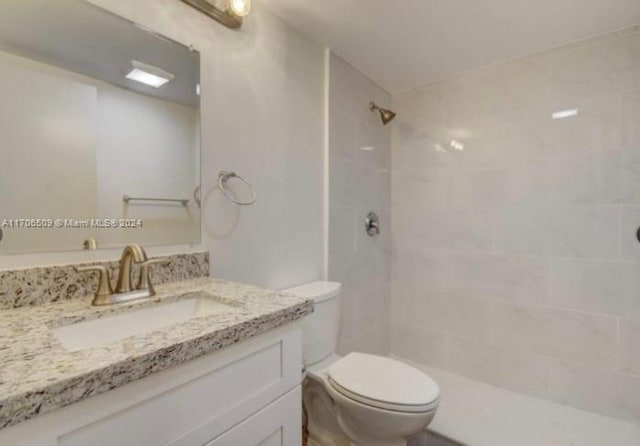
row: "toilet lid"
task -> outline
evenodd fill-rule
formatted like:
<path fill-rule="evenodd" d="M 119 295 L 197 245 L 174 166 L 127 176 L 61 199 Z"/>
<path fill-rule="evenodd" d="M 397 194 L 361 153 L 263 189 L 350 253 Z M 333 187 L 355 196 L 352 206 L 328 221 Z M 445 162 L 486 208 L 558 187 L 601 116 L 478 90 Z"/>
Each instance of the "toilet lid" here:
<path fill-rule="evenodd" d="M 379 408 L 404 412 L 423 412 L 431 410 L 437 403 L 440 393 L 440 389 L 436 382 L 419 370 L 398 361 L 384 357 L 360 353 L 351 353 L 331 366 L 328 371 L 329 381 L 334 389 L 347 397 L 368 405 Z"/>

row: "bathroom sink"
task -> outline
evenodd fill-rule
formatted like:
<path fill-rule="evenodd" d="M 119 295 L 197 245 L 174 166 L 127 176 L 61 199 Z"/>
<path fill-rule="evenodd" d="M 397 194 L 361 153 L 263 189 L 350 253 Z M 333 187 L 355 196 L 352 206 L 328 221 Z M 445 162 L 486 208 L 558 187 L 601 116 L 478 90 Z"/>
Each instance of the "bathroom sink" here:
<path fill-rule="evenodd" d="M 119 314 L 72 324 L 51 329 L 52 334 L 60 341 L 67 351 L 76 351 L 99 347 L 133 336 L 153 331 L 179 323 L 186 322 L 195 318 L 217 314 L 226 314 L 239 311 L 239 308 L 222 303 L 217 300 L 212 296 L 199 296 L 197 297 L 156 305 Z"/>

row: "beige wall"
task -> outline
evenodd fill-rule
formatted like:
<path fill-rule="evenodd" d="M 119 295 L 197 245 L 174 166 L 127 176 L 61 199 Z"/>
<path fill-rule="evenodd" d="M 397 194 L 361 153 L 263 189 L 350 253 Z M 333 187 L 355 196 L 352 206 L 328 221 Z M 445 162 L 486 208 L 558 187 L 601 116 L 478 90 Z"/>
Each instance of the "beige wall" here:
<path fill-rule="evenodd" d="M 392 349 L 395 354 L 520 392 L 626 420 L 640 422 L 640 248 L 635 234 L 640 215 L 640 33 L 627 31 L 489 67 L 395 96 L 392 102 L 399 116 L 393 140 L 393 243 L 395 251 L 392 294 Z M 552 120 L 552 112 L 578 108 L 579 115 L 563 120 Z M 450 146 L 452 139 L 464 144 L 462 152 Z"/>
<path fill-rule="evenodd" d="M 330 59 L 329 132 L 330 177 L 329 240 L 329 279 L 343 283 L 340 353 L 355 350 L 386 354 L 389 350 L 389 309 L 390 229 L 389 206 L 390 202 L 391 132 L 390 127 L 384 127 L 377 116 L 368 110 L 369 101 L 375 101 L 381 106 L 389 106 L 391 96 L 337 56 L 332 55 Z M 373 238 L 367 235 L 364 228 L 365 217 L 371 211 L 375 211 L 381 218 L 381 235 Z M 367 147 L 374 150 L 361 150 Z"/>

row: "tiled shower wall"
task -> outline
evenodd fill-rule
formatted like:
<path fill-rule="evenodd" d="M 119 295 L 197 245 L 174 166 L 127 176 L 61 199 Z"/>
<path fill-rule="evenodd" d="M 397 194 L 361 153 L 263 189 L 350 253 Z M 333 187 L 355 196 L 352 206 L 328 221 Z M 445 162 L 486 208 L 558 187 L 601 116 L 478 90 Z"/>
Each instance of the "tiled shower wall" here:
<path fill-rule="evenodd" d="M 391 132 L 389 127 L 384 127 L 377 116 L 369 111 L 368 105 L 371 100 L 384 107 L 390 105 L 390 97 L 387 93 L 335 55 L 330 60 L 329 156 L 330 160 L 329 195 L 329 279 L 343 283 L 342 302 L 342 315 L 339 350 L 342 354 L 354 350 L 383 354 L 389 353 L 389 331 L 390 245 L 391 231 L 389 219 L 390 194 Z M 369 211 L 375 211 L 381 218 L 381 236 L 369 237 L 365 231 L 365 217 Z"/>
<path fill-rule="evenodd" d="M 392 352 L 396 355 L 519 392 L 640 424 L 640 245 L 635 236 L 640 223 L 640 30 L 630 29 L 533 56 L 498 64 L 395 96 L 392 103 L 398 114 L 393 139 L 392 210 L 393 214 L 392 321 Z M 576 116 L 553 120 L 554 111 L 578 110 Z"/>

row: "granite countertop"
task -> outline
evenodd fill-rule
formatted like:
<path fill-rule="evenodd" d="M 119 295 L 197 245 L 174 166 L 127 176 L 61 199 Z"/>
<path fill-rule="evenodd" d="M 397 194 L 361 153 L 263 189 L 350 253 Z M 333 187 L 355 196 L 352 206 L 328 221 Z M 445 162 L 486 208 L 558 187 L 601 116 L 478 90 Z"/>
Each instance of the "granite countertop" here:
<path fill-rule="evenodd" d="M 91 307 L 91 298 L 77 299 L 58 303 L 0 311 L 0 429 L 4 428 L 115 388 L 203 355 L 223 348 L 303 317 L 313 311 L 312 301 L 256 287 L 207 278 L 203 278 L 157 286 L 157 295 L 152 300 L 128 303 L 105 307 Z M 103 317 L 172 301 L 194 297 L 199 293 L 207 293 L 220 302 L 236 307 L 238 311 L 195 318 L 189 321 L 110 343 L 103 347 L 70 352 L 51 334 L 51 328 Z"/>

